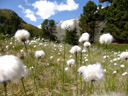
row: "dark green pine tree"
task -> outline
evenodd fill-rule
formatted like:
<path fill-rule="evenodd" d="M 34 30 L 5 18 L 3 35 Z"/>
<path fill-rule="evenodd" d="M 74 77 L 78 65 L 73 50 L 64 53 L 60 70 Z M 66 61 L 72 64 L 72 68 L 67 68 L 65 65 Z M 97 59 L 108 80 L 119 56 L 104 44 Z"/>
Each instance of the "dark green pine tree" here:
<path fill-rule="evenodd" d="M 113 0 L 113 2 L 109 8 L 108 8 L 106 16 L 106 20 L 107 22 L 103 30 L 101 31 L 106 33 L 108 32 L 112 34 L 113 35 L 116 42 L 124 43 L 128 43 L 128 37 L 127 39 L 128 33 L 128 10 L 127 12 L 128 4 L 128 0 Z"/>
<path fill-rule="evenodd" d="M 66 34 L 64 39 L 66 43 L 73 45 L 77 45 L 78 43 L 77 29 L 75 28 L 72 30 L 67 30 L 66 28 L 65 33 L 66 31 L 65 35 Z"/>
<path fill-rule="evenodd" d="M 90 42 L 94 42 L 95 31 L 96 23 L 95 25 L 96 21 L 96 16 L 95 15 L 97 8 L 96 4 L 92 1 L 88 1 L 87 3 L 83 8 L 83 12 L 80 17 L 79 22 L 80 20 L 79 25 L 81 29 L 81 31 L 80 29 L 81 34 L 85 32 L 88 32 L 90 35 Z"/>
<path fill-rule="evenodd" d="M 48 39 L 51 41 L 52 40 L 53 41 L 57 40 L 57 38 L 54 34 L 56 31 L 55 21 L 53 20 L 51 20 L 45 19 L 43 23 L 41 25 L 42 30 L 41 34 L 43 38 Z"/>
<path fill-rule="evenodd" d="M 49 35 L 48 30 L 48 19 L 45 19 L 41 25 L 41 32 L 42 30 L 41 34 L 43 38 L 48 39 L 48 33 Z"/>
<path fill-rule="evenodd" d="M 50 38 L 49 39 L 53 41 L 56 41 L 57 39 L 58 38 L 54 35 L 56 32 L 56 28 L 55 21 L 53 20 L 49 20 L 49 28 Z"/>

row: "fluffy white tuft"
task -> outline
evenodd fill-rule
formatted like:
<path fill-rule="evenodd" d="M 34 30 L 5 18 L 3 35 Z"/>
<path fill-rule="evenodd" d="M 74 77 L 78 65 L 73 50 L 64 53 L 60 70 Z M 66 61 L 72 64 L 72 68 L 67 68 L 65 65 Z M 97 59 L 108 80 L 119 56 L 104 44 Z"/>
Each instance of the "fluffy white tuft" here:
<path fill-rule="evenodd" d="M 90 48 L 91 47 L 91 43 L 90 42 L 86 42 L 83 44 L 85 48 Z"/>
<path fill-rule="evenodd" d="M 89 34 L 87 33 L 83 33 L 81 37 L 79 39 L 80 44 L 81 43 L 89 41 Z"/>
<path fill-rule="evenodd" d="M 71 59 L 67 61 L 67 65 L 71 66 L 75 64 L 75 60 L 73 59 Z"/>
<path fill-rule="evenodd" d="M 100 63 L 95 63 L 97 64 L 89 65 L 87 66 L 85 71 L 83 73 L 84 80 L 87 82 L 92 81 L 100 81 L 104 79 L 104 70 L 102 68 Z"/>
<path fill-rule="evenodd" d="M 128 58 L 128 52 L 123 52 L 120 54 L 120 58 L 123 60 L 127 60 Z"/>
<path fill-rule="evenodd" d="M 30 35 L 30 34 L 27 30 L 23 29 L 19 29 L 21 30 L 17 30 L 15 34 L 15 38 L 16 40 L 24 42 L 29 39 Z"/>
<path fill-rule="evenodd" d="M 73 30 L 75 27 L 74 21 L 72 20 L 68 20 L 64 21 L 61 25 L 61 28 L 65 30 L 65 29 L 68 30 Z"/>
<path fill-rule="evenodd" d="M 107 44 L 105 45 L 111 44 L 113 40 L 113 36 L 109 33 L 107 33 L 102 35 L 101 35 L 99 39 L 99 42 L 102 44 Z"/>
<path fill-rule="evenodd" d="M 79 46 L 75 45 L 76 46 L 73 46 L 69 52 L 72 54 L 78 53 L 82 50 L 81 49 Z"/>
<path fill-rule="evenodd" d="M 43 58 L 45 56 L 45 52 L 43 50 L 39 50 L 35 52 L 35 57 L 38 58 Z"/>
<path fill-rule="evenodd" d="M 80 74 L 83 74 L 86 69 L 86 66 L 81 66 L 78 70 L 79 75 Z"/>
<path fill-rule="evenodd" d="M 25 66 L 24 66 L 22 62 L 18 57 L 11 55 L 3 55 L 5 56 L 0 56 L 0 82 L 5 82 L 10 81 L 14 82 L 12 81 L 17 81 L 21 79 L 23 77 L 27 75 L 27 71 Z"/>

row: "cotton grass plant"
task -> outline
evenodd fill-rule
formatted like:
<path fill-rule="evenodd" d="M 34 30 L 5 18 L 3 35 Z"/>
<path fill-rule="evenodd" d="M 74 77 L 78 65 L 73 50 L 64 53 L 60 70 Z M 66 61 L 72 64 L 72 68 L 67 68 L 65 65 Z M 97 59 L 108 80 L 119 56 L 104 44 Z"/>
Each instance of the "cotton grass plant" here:
<path fill-rule="evenodd" d="M 77 84 L 78 78 L 77 74 L 78 64 L 77 60 L 78 56 L 78 53 L 82 52 L 81 51 L 81 47 L 80 47 L 76 45 L 72 47 L 69 52 L 70 52 L 70 53 L 75 55 L 76 68 L 75 70 L 76 74 L 76 84 L 77 90 L 76 88 L 77 92 L 77 96 L 78 94 L 78 82 Z"/>
<path fill-rule="evenodd" d="M 82 45 L 84 42 L 88 42 L 89 40 L 90 35 L 86 32 L 82 34 L 79 39 L 79 41 Z"/>
<path fill-rule="evenodd" d="M 24 87 L 25 95 L 27 96 L 26 91 L 24 85 L 23 79 L 27 74 L 27 70 L 25 66 L 23 64 L 21 60 L 17 57 L 13 55 L 3 55 L 5 56 L 0 56 L 0 82 L 4 84 L 5 90 L 5 96 L 7 96 L 7 90 L 6 86 L 7 88 L 7 83 L 10 82 L 16 82 L 20 80 L 22 81 L 23 89 Z"/>
<path fill-rule="evenodd" d="M 36 78 L 37 74 L 36 74 L 38 69 L 38 65 L 41 59 L 42 58 L 45 56 L 45 52 L 42 50 L 39 50 L 35 51 L 35 56 L 38 60 L 38 63 L 36 64 L 35 64 L 34 77 L 33 75 L 34 79 L 34 83 L 36 88 L 37 94 L 38 92 L 38 90 L 36 82 Z"/>
<path fill-rule="evenodd" d="M 27 53 L 27 49 L 26 42 L 29 38 L 30 36 L 30 34 L 27 30 L 23 29 L 19 29 L 21 30 L 17 30 L 15 34 L 15 39 L 19 41 L 19 42 L 23 42 L 25 47 Z"/>
<path fill-rule="evenodd" d="M 94 82 L 97 82 L 95 81 L 99 82 L 103 80 L 104 78 L 104 71 L 100 63 L 96 63 L 96 64 L 86 66 L 86 68 L 85 68 L 83 73 L 83 77 L 86 82 L 91 82 L 90 92 L 92 95 L 93 90 Z"/>
<path fill-rule="evenodd" d="M 123 60 L 127 60 L 128 58 L 128 52 L 123 52 L 120 54 L 120 58 Z"/>
<path fill-rule="evenodd" d="M 74 29 L 75 27 L 75 25 L 74 20 L 66 20 L 68 21 L 64 21 L 61 25 L 61 28 L 66 31 L 66 30 L 70 30 L 69 31 Z M 64 57 L 63 70 L 63 91 L 64 89 L 64 68 L 65 66 L 64 67 L 65 63 L 65 52 L 66 54 L 65 49 L 66 51 L 65 44 L 65 40 L 64 43 Z"/>

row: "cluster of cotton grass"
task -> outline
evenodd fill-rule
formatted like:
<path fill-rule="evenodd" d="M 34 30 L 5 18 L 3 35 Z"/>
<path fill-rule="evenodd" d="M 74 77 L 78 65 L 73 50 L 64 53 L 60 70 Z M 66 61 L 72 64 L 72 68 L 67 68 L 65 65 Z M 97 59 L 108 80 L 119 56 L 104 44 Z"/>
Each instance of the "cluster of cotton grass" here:
<path fill-rule="evenodd" d="M 124 64 L 125 61 L 121 61 L 120 58 L 124 60 L 127 60 L 128 57 L 127 52 L 123 52 L 121 56 L 120 53 L 122 52 L 115 52 L 109 53 L 108 51 L 107 59 L 108 57 L 108 62 L 103 62 L 104 61 L 103 57 L 102 59 L 93 60 L 94 59 L 101 55 L 97 54 L 97 56 L 93 54 L 100 50 L 91 48 L 93 52 L 91 52 L 89 53 L 93 56 L 94 55 L 94 58 L 89 58 L 90 59 L 91 59 L 93 63 L 86 62 L 85 64 L 84 60 L 78 60 L 81 59 L 81 57 L 86 58 L 88 58 L 88 53 L 84 51 L 83 54 L 84 55 L 80 57 L 80 53 L 83 51 L 82 48 L 80 46 L 76 45 L 74 46 L 73 46 L 69 52 L 69 50 L 70 48 L 64 52 L 67 52 L 65 56 L 66 60 L 68 60 L 66 64 L 73 68 L 68 69 L 66 66 L 65 72 L 65 78 L 64 78 L 66 83 L 64 85 L 65 89 L 68 90 L 67 88 L 69 88 L 70 91 L 71 89 L 70 93 L 74 93 L 72 91 L 72 89 L 76 91 L 75 92 L 83 90 L 86 92 L 82 93 L 77 93 L 74 95 L 80 95 L 80 96 L 84 95 L 88 96 L 91 94 L 95 94 L 94 91 L 95 90 L 99 90 L 99 88 L 105 88 L 108 89 L 105 87 L 104 87 L 104 83 L 107 84 L 113 85 L 112 84 L 113 80 L 116 80 L 114 76 L 118 75 L 117 73 L 123 74 L 122 75 L 122 77 L 127 76 L 128 72 L 124 72 L 124 70 L 127 65 Z M 46 69 L 47 72 L 45 74 L 44 71 L 45 68 L 41 67 L 38 69 L 36 71 L 34 66 L 34 69 L 37 73 L 40 73 L 37 71 L 41 71 L 39 69 L 42 69 L 41 72 L 42 70 L 41 76 L 43 74 L 44 77 L 42 81 L 45 82 L 47 81 L 48 85 L 43 84 L 45 86 L 39 90 L 43 95 L 42 90 L 46 90 L 46 92 L 43 91 L 44 93 L 49 95 L 48 93 L 54 93 L 52 95 L 57 95 L 53 92 L 56 92 L 57 94 L 61 95 L 61 91 L 59 89 L 61 89 L 60 84 L 62 76 L 61 71 L 63 70 L 60 70 L 62 66 L 61 64 L 65 60 L 60 57 L 63 56 L 62 52 L 64 51 L 64 47 L 63 44 L 59 44 L 59 45 L 52 43 L 53 44 L 46 42 L 42 42 L 42 40 L 38 38 L 38 39 L 31 40 L 28 44 L 34 48 L 33 50 L 35 53 L 33 57 L 35 56 L 35 62 L 33 58 L 31 60 L 33 61 L 30 63 L 35 64 L 36 67 L 38 64 L 40 67 L 41 63 L 43 62 L 40 62 L 40 65 L 37 63 L 37 62 L 43 58 L 46 59 L 48 60 L 44 60 L 47 65 Z M 87 40 L 83 40 L 81 44 L 83 44 L 82 46 L 86 49 L 90 48 L 91 46 L 91 44 Z M 45 58 L 44 58 L 45 54 L 46 53 L 42 50 L 34 51 L 37 50 L 39 48 L 40 50 L 42 46 L 43 48 L 42 49 L 46 48 L 48 51 L 50 53 L 45 55 L 50 55 Z M 113 67 L 107 70 L 105 70 L 101 67 L 107 66 L 109 67 L 114 66 L 116 67 L 113 69 L 112 70 Z M 51 85 L 53 88 L 55 90 L 51 90 L 48 86 L 49 86 L 49 81 L 52 82 Z M 49 73 L 50 70 L 48 68 L 52 66 L 53 70 L 52 74 Z M 63 95 L 68 95 L 72 96 L 72 95 L 68 93 L 67 94 L 65 90 L 63 91 Z M 71 74 L 68 73 L 69 77 L 68 79 L 67 76 L 67 71 L 66 70 L 70 70 L 69 71 Z M 98 61 L 99 60 L 100 60 L 101 64 L 99 63 L 93 64 Z M 98 92 L 104 91 L 106 89 L 102 89 Z M 105 77 L 104 75 L 105 71 L 107 73 Z M 100 87 L 96 89 L 93 87 L 97 87 L 98 86 L 97 85 Z M 104 81 L 107 80 L 105 79 L 110 80 L 109 83 L 107 82 L 109 81 Z M 77 73 L 81 74 L 80 76 L 79 74 L 77 78 Z M 37 74 L 37 77 L 40 76 L 40 75 L 41 74 Z M 109 77 L 110 73 L 113 77 Z M 47 61 L 49 60 L 50 57 L 51 62 Z M 52 78 L 52 79 L 47 79 L 48 77 Z M 82 65 L 79 64 L 83 61 Z M 91 93 L 89 94 L 88 94 L 88 90 Z M 55 83 L 55 81 L 54 79 L 57 79 L 57 80 Z M 66 86 L 71 86 L 71 88 L 70 88 Z M 58 81 L 58 75 L 59 76 L 60 76 Z M 78 77 L 82 77 L 80 78 L 80 80 L 77 79 L 79 79 Z M 67 46 L 65 47 L 70 47 L 72 46 Z M 26 57 L 25 59 L 30 59 Z M 57 65 L 58 67 L 53 67 Z M 84 83 L 81 83 L 81 81 L 83 82 L 84 80 Z M 53 86 L 58 86 L 54 88 Z M 49 89 L 50 91 L 48 92 L 48 87 Z M 105 51 L 103 51 L 101 52 L 98 53 L 101 53 Z M 70 80 L 73 80 L 71 83 Z M 56 82 L 57 82 L 57 85 L 55 85 Z M 43 85 L 41 84 L 40 84 L 41 87 Z M 22 77 L 19 78 L 19 79 L 20 80 Z M 52 85 L 53 81 L 54 83 L 53 85 Z M 54 76 L 56 77 L 53 78 L 53 76 Z M 107 87 L 110 88 L 111 88 L 111 85 L 110 87 Z M 119 66 L 120 68 L 120 69 L 118 68 Z M 84 79 L 81 80 L 81 79 L 82 78 Z M 38 79 L 37 84 L 39 80 Z M 113 89 L 114 88 L 113 86 L 112 86 Z M 88 95 L 86 95 L 87 92 Z M 75 65 L 77 66 L 72 66 Z M 25 76 L 24 74 L 23 77 Z M 76 74 L 76 79 L 75 77 Z M 100 81 L 102 81 L 103 79 L 103 82 Z M 50 49 L 49 47 L 50 45 Z M 59 68 L 59 72 L 58 70 Z M 81 86 L 82 84 L 82 88 Z M 72 87 L 73 85 L 73 89 Z"/>
<path fill-rule="evenodd" d="M 5 90 L 5 96 L 7 96 L 7 92 L 6 85 L 7 87 L 7 82 L 16 82 L 20 80 L 22 80 L 23 87 L 24 87 L 25 94 L 26 96 L 26 93 L 23 81 L 23 79 L 27 74 L 27 70 L 25 66 L 23 64 L 21 60 L 17 57 L 13 55 L 3 55 L 5 56 L 0 56 L 0 82 L 4 84 Z"/>

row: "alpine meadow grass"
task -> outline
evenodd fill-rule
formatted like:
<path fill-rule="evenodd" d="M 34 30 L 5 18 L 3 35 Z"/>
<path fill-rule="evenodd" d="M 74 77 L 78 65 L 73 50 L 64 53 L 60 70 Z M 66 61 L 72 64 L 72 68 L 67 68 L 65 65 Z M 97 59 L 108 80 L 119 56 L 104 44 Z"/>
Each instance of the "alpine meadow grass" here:
<path fill-rule="evenodd" d="M 118 94 L 122 94 L 121 96 L 127 96 L 128 92 L 128 61 L 127 59 L 123 60 L 119 58 L 122 52 L 126 52 L 127 48 L 128 47 L 122 47 L 123 49 L 118 49 L 117 45 L 109 44 L 106 50 L 103 46 L 98 46 L 98 44 L 91 44 L 90 50 L 92 50 L 88 53 L 87 49 L 83 49 L 82 52 L 82 60 L 81 58 L 81 54 L 77 54 L 77 62 L 70 64 L 74 66 L 69 66 L 71 65 L 63 62 L 65 62 L 69 60 L 73 60 L 73 63 L 76 58 L 74 54 L 72 54 L 69 52 L 72 47 L 71 45 L 61 43 L 51 42 L 48 41 L 40 38 L 36 39 L 34 38 L 26 42 L 27 46 L 28 53 L 26 54 L 24 46 L 24 44 L 22 43 L 17 42 L 14 38 L 10 38 L 12 39 L 1 40 L 2 44 L 0 44 L 1 49 L 0 50 L 0 54 L 1 56 L 6 55 L 13 55 L 19 57 L 23 63 L 25 65 L 28 72 L 27 76 L 24 79 L 23 77 L 24 87 L 23 86 L 23 84 L 18 82 L 14 84 L 9 82 L 7 85 L 7 87 L 5 83 L 6 88 L 5 89 L 1 80 L 0 89 L 0 94 L 1 96 L 5 96 L 5 92 L 6 90 L 8 96 L 25 96 L 24 90 L 23 88 L 25 88 L 26 96 L 77 96 L 75 95 L 82 96 L 96 96 L 110 94 L 114 94 L 115 96 L 119 96 Z M 95 64 L 98 62 L 100 63 L 104 72 L 104 78 L 102 81 L 98 82 L 94 82 L 92 83 L 93 85 L 90 84 L 90 82 L 86 82 L 84 76 L 83 78 L 83 73 L 86 77 L 86 75 L 84 71 L 89 64 L 90 66 L 90 62 L 91 60 L 91 64 Z M 35 54 L 34 53 L 38 50 L 43 50 L 45 54 L 46 55 L 42 58 L 38 59 L 39 58 L 35 58 Z M 33 72 L 36 71 L 36 85 L 38 89 L 38 94 L 36 91 L 34 82 L 33 77 Z M 107 58 L 103 55 L 107 52 Z M 76 72 L 77 70 L 77 83 L 76 80 Z M 0 75 L 2 71 L 2 69 L 1 68 L 0 71 Z M 89 88 L 93 87 L 93 91 Z M 88 54 L 90 54 L 91 58 L 90 59 Z M 64 77 L 64 85 L 63 82 L 63 75 Z M 76 83 L 78 84 L 78 88 L 77 89 Z M 75 63 L 79 65 L 76 67 Z M 120 45 L 119 48 L 120 48 L 120 46 L 124 46 L 125 45 Z M 37 63 L 37 69 L 35 66 Z M 113 50 L 115 49 L 115 48 L 119 50 Z M 78 78 L 79 77 L 81 77 L 81 79 Z M 66 70 L 62 70 L 65 69 L 66 67 Z M 65 54 L 65 59 L 64 57 Z M 80 73 L 81 75 L 78 74 Z M 62 91 L 63 88 L 63 93 Z"/>

